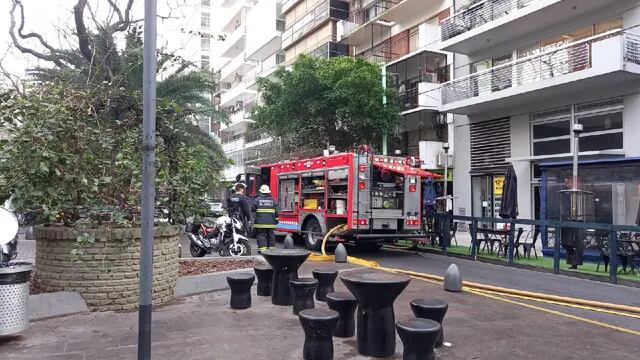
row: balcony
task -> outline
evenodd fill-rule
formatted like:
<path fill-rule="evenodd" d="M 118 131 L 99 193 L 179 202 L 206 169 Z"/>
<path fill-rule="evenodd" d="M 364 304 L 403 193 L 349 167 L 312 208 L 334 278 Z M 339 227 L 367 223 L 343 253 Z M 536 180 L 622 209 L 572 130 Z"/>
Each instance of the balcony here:
<path fill-rule="evenodd" d="M 588 16 L 605 7 L 610 11 L 622 11 L 628 7 L 629 0 L 485 0 L 476 3 L 463 10 L 456 13 L 441 22 L 441 40 L 440 49 L 462 54 L 474 54 L 487 48 L 509 43 L 511 47 L 517 47 L 513 43 L 514 39 L 524 38 L 529 34 L 539 32 L 559 24 L 570 24 L 570 19 Z"/>
<path fill-rule="evenodd" d="M 411 53 L 419 48 L 419 31 L 412 31 L 406 30 L 403 35 L 401 33 L 383 41 L 369 49 L 355 55 L 368 61 L 383 65 L 401 58 Z"/>
<path fill-rule="evenodd" d="M 338 24 L 337 34 L 341 42 L 351 45 L 359 44 L 366 41 L 367 26 L 372 25 L 389 28 L 397 23 L 405 22 L 409 19 L 431 16 L 435 8 L 442 6 L 442 1 L 438 0 L 377 0 L 364 8 L 352 11 L 350 16 Z"/>
<path fill-rule="evenodd" d="M 249 89 L 257 90 L 257 82 L 255 81 L 258 77 L 263 78 L 269 78 L 284 62 L 284 54 L 280 53 L 276 53 L 271 56 L 260 63 L 260 65 L 254 68 L 251 72 L 246 75 L 248 83 Z"/>
<path fill-rule="evenodd" d="M 280 50 L 282 33 L 284 30 L 284 20 L 280 19 L 279 4 L 277 1 L 263 1 L 257 3 L 246 15 L 246 50 L 248 58 L 257 61 L 263 61 L 274 53 Z"/>
<path fill-rule="evenodd" d="M 542 107 L 547 108 L 599 96 L 614 97 L 638 91 L 638 80 L 640 80 L 640 36 L 618 30 L 614 30 L 492 68 L 451 81 L 442 86 L 442 104 L 440 111 L 466 115 L 481 114 L 489 114 L 493 116 L 506 116 L 514 112 L 525 113 Z"/>
<path fill-rule="evenodd" d="M 395 84 L 399 95 L 398 100 L 402 112 L 406 113 L 424 110 L 432 110 L 437 111 L 441 103 L 440 92 L 441 84 L 449 81 L 449 67 L 447 64 L 447 55 L 435 52 L 427 51 L 422 51 L 412 55 L 390 63 L 385 67 L 388 81 Z"/>
<path fill-rule="evenodd" d="M 326 0 L 321 2 L 302 17 L 292 24 L 286 24 L 287 27 L 282 34 L 282 48 L 285 49 L 289 47 L 310 32 L 323 24 L 330 18 L 337 19 L 346 19 L 349 14 L 349 3 L 344 1 L 336 0 Z"/>
<path fill-rule="evenodd" d="M 221 80 L 228 82 L 238 82 L 242 81 L 244 74 L 248 73 L 252 69 L 257 65 L 256 62 L 251 61 L 245 59 L 244 53 L 240 53 L 222 68 L 220 71 Z"/>
<path fill-rule="evenodd" d="M 220 94 L 220 103 L 222 107 L 228 107 L 232 106 L 237 107 L 238 102 L 247 103 L 253 100 L 257 95 L 257 91 L 249 88 L 245 82 L 241 81 L 234 84 L 233 83 L 231 88 L 225 92 Z"/>
<path fill-rule="evenodd" d="M 230 34 L 226 37 L 224 41 L 221 45 L 221 56 L 225 58 L 234 58 L 245 50 L 245 30 L 244 26 L 240 26 L 240 27 L 236 29 Z"/>
<path fill-rule="evenodd" d="M 283 0 L 281 6 L 281 13 L 284 14 L 290 10 L 293 6 L 299 2 L 301 1 L 299 0 Z"/>

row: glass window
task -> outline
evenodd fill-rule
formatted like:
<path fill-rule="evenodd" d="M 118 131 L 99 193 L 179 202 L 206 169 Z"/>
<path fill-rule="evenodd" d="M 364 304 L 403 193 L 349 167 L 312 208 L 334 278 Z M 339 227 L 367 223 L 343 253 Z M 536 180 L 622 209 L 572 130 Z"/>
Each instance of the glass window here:
<path fill-rule="evenodd" d="M 605 114 L 600 114 L 584 117 L 578 119 L 578 123 L 582 124 L 584 128 L 584 133 L 606 131 L 614 130 L 623 128 L 622 111 L 618 112 Z"/>
<path fill-rule="evenodd" d="M 208 28 L 210 27 L 210 14 L 208 13 L 203 12 L 202 14 L 201 12 L 201 27 Z"/>
<path fill-rule="evenodd" d="M 607 133 L 598 135 L 582 136 L 579 142 L 580 152 L 589 151 L 598 151 L 602 150 L 623 149 L 623 132 L 617 132 L 615 133 Z"/>
<path fill-rule="evenodd" d="M 533 142 L 533 154 L 536 156 L 550 155 L 557 154 L 566 154 L 571 152 L 571 141 L 569 137 L 565 139 L 560 139 L 537 142 Z"/>
<path fill-rule="evenodd" d="M 540 139 L 571 135 L 570 132 L 571 127 L 570 123 L 570 119 L 563 119 L 563 120 L 551 122 L 542 123 L 533 125 L 533 139 Z"/>
<path fill-rule="evenodd" d="M 210 46 L 211 42 L 209 37 L 208 36 L 204 36 L 202 37 L 201 38 L 201 49 L 208 50 L 210 49 Z"/>

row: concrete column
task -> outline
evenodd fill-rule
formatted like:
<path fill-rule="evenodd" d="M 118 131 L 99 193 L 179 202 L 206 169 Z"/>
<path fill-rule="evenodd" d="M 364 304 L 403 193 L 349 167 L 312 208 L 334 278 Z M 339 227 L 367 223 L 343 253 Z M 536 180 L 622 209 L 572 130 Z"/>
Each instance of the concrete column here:
<path fill-rule="evenodd" d="M 528 157 L 531 153 L 531 144 L 529 114 L 522 114 L 520 115 L 515 115 L 511 117 L 511 154 L 512 158 Z M 527 161 L 512 162 L 518 181 L 518 203 L 519 217 L 524 218 L 531 219 L 533 216 L 531 188 L 531 163 Z"/>

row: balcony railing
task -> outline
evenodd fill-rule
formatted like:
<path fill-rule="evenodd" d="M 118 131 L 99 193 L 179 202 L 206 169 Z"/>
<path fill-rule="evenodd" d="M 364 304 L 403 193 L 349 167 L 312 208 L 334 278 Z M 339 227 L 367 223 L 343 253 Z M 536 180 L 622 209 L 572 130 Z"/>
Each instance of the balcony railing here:
<path fill-rule="evenodd" d="M 395 60 L 416 50 L 418 46 L 419 31 L 415 30 L 397 39 L 388 39 L 357 55 L 356 56 L 378 64 L 385 64 Z"/>
<path fill-rule="evenodd" d="M 336 0 L 326 0 L 321 2 L 303 16 L 303 17 L 292 24 L 288 25 L 282 34 L 282 47 L 285 48 L 302 37 L 317 26 L 329 18 L 344 19 L 348 17 L 348 11 L 349 5 L 347 2 Z"/>
<path fill-rule="evenodd" d="M 635 64 L 640 65 L 640 35 L 629 33 L 624 33 L 624 62 L 630 62 Z"/>
<path fill-rule="evenodd" d="M 437 87 L 427 92 L 420 92 L 419 83 L 441 84 L 446 82 L 449 80 L 450 66 L 445 66 L 431 73 L 426 73 L 416 79 L 411 79 L 404 82 L 416 85 L 405 91 L 398 89 L 398 100 L 401 111 L 406 111 L 414 109 L 420 106 L 427 106 L 421 103 L 421 97 L 426 99 L 422 102 L 431 100 L 439 102 L 439 98 L 436 93 L 440 90 Z"/>
<path fill-rule="evenodd" d="M 441 22 L 441 40 L 445 41 L 476 28 L 482 25 L 502 17 L 512 12 L 523 8 L 538 0 L 484 0 L 468 6 L 465 10 L 460 11 Z"/>
<path fill-rule="evenodd" d="M 363 8 L 352 11 L 348 19 L 341 21 L 343 29 L 343 37 L 348 36 L 361 26 L 381 15 L 389 9 L 398 4 L 402 0 L 375 0 L 374 2 Z"/>
<path fill-rule="evenodd" d="M 598 35 L 508 63 L 501 65 L 448 82 L 442 86 L 442 101 L 444 105 L 455 102 L 476 97 L 485 94 L 501 91 L 509 88 L 542 81 L 592 68 L 592 48 L 593 44 L 604 39 L 623 34 L 622 30 L 614 30 L 609 32 Z M 623 51 L 625 60 L 633 63 L 640 64 L 640 37 L 633 34 L 624 34 L 624 42 Z"/>
<path fill-rule="evenodd" d="M 319 40 L 311 46 L 308 46 L 306 53 L 313 56 L 318 57 L 325 57 L 348 56 L 348 45 L 337 43 L 336 35 L 329 35 Z M 288 59 L 283 65 L 286 67 L 292 64 L 297 59 L 297 55 Z"/>

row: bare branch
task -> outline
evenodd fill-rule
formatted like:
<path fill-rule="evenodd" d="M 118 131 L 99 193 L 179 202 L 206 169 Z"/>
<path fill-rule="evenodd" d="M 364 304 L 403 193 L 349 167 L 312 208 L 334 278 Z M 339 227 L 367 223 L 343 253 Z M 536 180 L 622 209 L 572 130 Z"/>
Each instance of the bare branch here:
<path fill-rule="evenodd" d="M 112 0 L 107 0 L 107 1 L 113 10 L 118 16 L 118 21 L 120 22 L 124 22 L 124 20 L 122 12 L 118 5 Z"/>
<path fill-rule="evenodd" d="M 120 20 L 116 22 L 112 25 L 112 28 L 116 31 L 124 31 L 128 29 L 131 23 L 130 15 L 132 6 L 133 6 L 134 0 L 128 0 L 128 2 L 124 12 L 124 17 L 119 16 Z M 109 0 L 109 3 L 112 4 L 112 0 Z M 121 12 L 118 14 L 121 15 Z"/>
<path fill-rule="evenodd" d="M 74 13 L 74 17 L 80 50 L 83 55 L 88 61 L 92 62 L 93 55 L 89 43 L 89 34 L 87 30 L 86 26 L 84 22 L 84 10 L 87 4 L 87 0 L 78 0 L 77 4 L 73 7 Z"/>
<path fill-rule="evenodd" d="M 25 21 L 24 8 L 20 0 L 13 0 L 13 4 L 10 13 L 10 26 L 9 33 L 13 44 L 17 49 L 23 53 L 29 54 L 43 60 L 52 62 L 61 68 L 65 68 L 67 67 L 56 54 L 57 50 L 49 45 L 40 34 L 33 33 L 23 34 L 22 32 L 24 28 Z M 36 38 L 50 53 L 48 54 L 27 47 L 21 44 L 18 38 L 18 36 L 22 39 Z M 20 23 L 17 34 L 16 36 L 16 27 L 15 12 L 18 7 L 20 10 Z"/>

